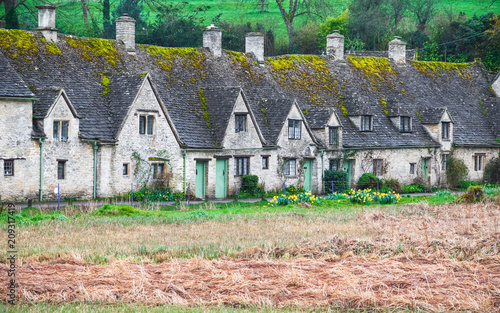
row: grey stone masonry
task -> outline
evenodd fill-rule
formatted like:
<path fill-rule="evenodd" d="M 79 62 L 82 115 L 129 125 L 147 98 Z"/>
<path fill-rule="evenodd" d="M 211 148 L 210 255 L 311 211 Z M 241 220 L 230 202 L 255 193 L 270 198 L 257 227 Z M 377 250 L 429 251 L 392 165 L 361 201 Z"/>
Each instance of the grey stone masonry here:
<path fill-rule="evenodd" d="M 245 37 L 245 53 L 253 53 L 259 63 L 263 63 L 264 61 L 264 34 L 257 32 L 250 32 L 252 33 L 247 33 Z"/>
<path fill-rule="evenodd" d="M 136 22 L 134 18 L 130 17 L 126 13 L 120 17 L 116 19 L 116 40 L 124 43 L 126 49 L 129 54 L 135 54 L 135 22 Z"/>
<path fill-rule="evenodd" d="M 332 57 L 336 60 L 343 60 L 344 58 L 344 36 L 338 33 L 335 29 L 333 33 L 327 36 L 327 44 L 326 49 L 327 55 L 333 56 Z"/>
<path fill-rule="evenodd" d="M 203 36 L 203 47 L 205 47 L 209 48 L 213 55 L 219 58 L 222 54 L 222 34 L 221 30 L 212 24 L 211 25 L 204 29 Z"/>
<path fill-rule="evenodd" d="M 396 36 L 395 35 L 395 39 L 390 42 L 389 43 L 389 58 L 392 58 L 396 63 L 401 64 L 405 64 L 406 62 L 406 43 L 402 41 L 400 37 Z"/>
<path fill-rule="evenodd" d="M 496 97 L 500 97 L 500 72 L 496 77 L 491 85 L 492 88 L 495 93 Z"/>
<path fill-rule="evenodd" d="M 42 6 L 35 6 L 38 10 L 38 26 L 37 30 L 40 30 L 45 39 L 49 41 L 57 42 L 57 31 L 59 31 L 55 28 L 56 8 L 58 7 L 51 5 L 44 5 Z"/>

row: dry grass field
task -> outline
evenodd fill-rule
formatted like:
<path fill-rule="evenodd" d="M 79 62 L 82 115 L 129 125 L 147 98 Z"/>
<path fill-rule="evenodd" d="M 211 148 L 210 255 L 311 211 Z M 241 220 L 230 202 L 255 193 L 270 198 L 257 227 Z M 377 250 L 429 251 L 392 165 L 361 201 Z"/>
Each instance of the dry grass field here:
<path fill-rule="evenodd" d="M 23 226 L 19 232 L 18 296 L 21 303 L 62 304 L 94 303 L 146 305 L 165 304 L 184 307 L 228 307 L 255 306 L 259 308 L 270 308 L 365 310 L 482 311 L 489 312 L 500 311 L 500 198 L 473 204 L 442 204 L 417 203 L 349 209 L 319 208 L 314 207 L 295 212 L 227 216 L 211 219 L 194 219 L 163 224 L 152 219 L 122 218 L 74 218 L 62 221 L 56 220 Z M 0 275 L 0 294 L 6 295 L 7 276 Z M 7 272 L 7 266 L 2 251 L 0 271 Z"/>

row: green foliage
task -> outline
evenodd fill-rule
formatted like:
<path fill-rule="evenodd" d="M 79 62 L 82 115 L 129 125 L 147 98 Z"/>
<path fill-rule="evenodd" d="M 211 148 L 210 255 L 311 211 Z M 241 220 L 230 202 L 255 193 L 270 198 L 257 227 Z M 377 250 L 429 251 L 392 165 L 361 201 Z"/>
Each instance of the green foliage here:
<path fill-rule="evenodd" d="M 485 182 L 497 184 L 500 183 L 500 155 L 499 157 L 491 159 L 486 165 L 484 169 L 484 176 L 483 178 Z"/>
<path fill-rule="evenodd" d="M 382 186 L 380 189 L 380 191 L 385 192 L 392 191 L 397 193 L 401 193 L 402 191 L 401 185 L 399 181 L 396 179 L 388 179 L 386 180 L 382 180 Z"/>
<path fill-rule="evenodd" d="M 212 126 L 206 102 L 206 99 L 204 95 L 204 92 L 201 86 L 200 88 L 199 86 L 198 93 L 202 110 L 203 118 L 205 119 L 207 127 L 210 129 Z"/>
<path fill-rule="evenodd" d="M 479 186 L 479 183 L 472 181 L 460 181 L 458 184 L 458 188 L 461 189 L 466 190 L 471 186 Z"/>
<path fill-rule="evenodd" d="M 254 175 L 243 175 L 242 178 L 241 192 L 247 193 L 251 195 L 255 195 L 258 191 L 258 186 L 259 180 L 258 176 Z"/>
<path fill-rule="evenodd" d="M 69 219 L 59 211 L 55 211 L 45 212 L 41 211 L 39 208 L 33 207 L 28 207 L 17 212 L 13 217 L 18 224 L 26 224 L 24 225 L 34 224 L 36 225 L 43 221 L 48 220 L 59 220 L 61 221 Z M 8 213 L 5 209 L 0 215 L 0 221 L 7 222 L 8 220 Z"/>
<path fill-rule="evenodd" d="M 426 190 L 425 186 L 421 183 L 411 183 L 413 184 L 403 186 L 402 189 L 403 193 L 421 193 L 425 191 L 427 191 Z"/>
<path fill-rule="evenodd" d="M 155 189 L 147 188 L 149 189 L 145 189 L 141 190 L 141 191 L 145 198 L 146 196 L 148 201 L 152 202 L 163 201 L 174 201 L 176 200 L 176 196 L 172 190 L 170 189 Z"/>
<path fill-rule="evenodd" d="M 351 189 L 347 195 L 348 199 L 353 203 L 355 203 L 367 205 L 372 203 L 387 204 L 394 203 L 398 203 L 401 199 L 399 195 L 392 192 L 385 193 L 383 192 L 371 192 L 371 189 L 365 189 L 363 190 L 359 189 L 356 191 Z"/>
<path fill-rule="evenodd" d="M 5 28 L 8 29 L 20 29 L 19 20 L 18 22 L 18 17 L 15 6 L 12 6 L 7 12 L 6 16 L 5 17 Z"/>
<path fill-rule="evenodd" d="M 129 205 L 120 205 L 120 206 L 112 204 L 106 204 L 93 212 L 92 215 L 103 216 L 151 216 L 158 215 L 158 213 L 150 211 L 138 209 L 133 207 Z"/>
<path fill-rule="evenodd" d="M 302 192 L 298 194 L 293 194 L 285 195 L 283 194 L 279 196 L 275 196 L 272 200 L 268 202 L 268 206 L 272 207 L 275 206 L 282 206 L 291 204 L 302 203 L 318 204 L 322 202 L 324 200 L 321 198 L 319 198 L 314 195 L 311 194 L 311 192 Z"/>
<path fill-rule="evenodd" d="M 325 191 L 329 193 L 335 192 L 340 193 L 348 190 L 349 186 L 349 178 L 347 172 L 343 171 L 331 170 L 325 170 L 324 173 L 323 178 Z M 333 191 L 331 190 L 332 186 L 332 180 L 333 182 Z"/>
<path fill-rule="evenodd" d="M 447 190 L 440 190 L 435 193 L 435 196 L 440 197 L 448 197 L 452 195 L 451 191 Z"/>
<path fill-rule="evenodd" d="M 454 157 L 450 157 L 448 161 L 448 166 L 446 170 L 447 181 L 450 187 L 458 187 L 458 183 L 466 178 L 468 174 L 468 169 L 463 160 Z"/>
<path fill-rule="evenodd" d="M 381 183 L 380 185 L 381 180 L 378 177 L 371 173 L 366 173 L 362 174 L 358 181 L 357 188 L 362 190 L 366 189 L 370 189 L 377 188 L 377 184 L 378 182 L 380 187 Z"/>
<path fill-rule="evenodd" d="M 348 25 L 349 11 L 350 10 L 346 9 L 339 16 L 335 17 L 328 17 L 324 22 L 319 25 L 319 29 L 318 36 L 320 40 L 319 46 L 323 49 L 327 48 L 326 47 L 326 36 L 333 33 L 334 30 L 337 30 L 341 35 L 347 36 Z M 349 49 L 348 45 L 346 43 L 346 48 Z M 344 39 L 347 41 L 347 38 Z"/>

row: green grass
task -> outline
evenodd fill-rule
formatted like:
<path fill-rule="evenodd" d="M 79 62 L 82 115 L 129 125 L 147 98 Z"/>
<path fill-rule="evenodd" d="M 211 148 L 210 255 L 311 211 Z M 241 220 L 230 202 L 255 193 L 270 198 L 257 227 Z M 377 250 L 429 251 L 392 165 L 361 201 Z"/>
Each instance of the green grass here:
<path fill-rule="evenodd" d="M 291 307 L 280 308 L 261 306 L 251 306 L 242 304 L 242 307 L 223 306 L 203 307 L 201 306 L 195 307 L 164 305 L 157 306 L 153 305 L 127 304 L 117 304 L 113 305 L 97 303 L 50 304 L 44 303 L 37 303 L 36 305 L 26 304 L 12 306 L 8 306 L 0 302 L 0 312 L 38 313 L 39 312 L 84 313 L 106 313 L 111 312 L 134 313 L 144 313 L 176 312 L 183 313 L 187 312 L 200 313 L 225 313 L 262 312 L 266 313 L 279 312 L 287 313 L 290 312 L 336 312 L 351 313 L 360 312 L 381 312 L 374 310 L 348 310 L 332 308 L 321 308 L 321 310 L 290 308 Z M 400 309 L 393 311 L 383 311 L 386 312 L 421 312 L 418 310 L 405 310 Z"/>

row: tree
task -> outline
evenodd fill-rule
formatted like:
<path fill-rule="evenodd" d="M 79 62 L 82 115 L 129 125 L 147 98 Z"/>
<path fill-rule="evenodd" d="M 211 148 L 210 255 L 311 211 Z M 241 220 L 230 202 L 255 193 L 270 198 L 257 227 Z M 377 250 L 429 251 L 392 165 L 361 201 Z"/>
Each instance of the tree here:
<path fill-rule="evenodd" d="M 410 5 L 409 0 L 388 0 L 387 4 L 392 16 L 392 20 L 394 24 L 393 31 L 397 30 L 399 24 L 403 18 Z"/>
<path fill-rule="evenodd" d="M 414 14 L 417 19 L 417 29 L 423 33 L 426 29 L 427 25 L 435 14 L 436 10 L 435 4 L 436 0 L 413 0 L 410 6 L 410 9 Z"/>
<path fill-rule="evenodd" d="M 110 17 L 110 0 L 104 0 L 103 3 L 103 34 L 105 38 L 110 38 L 112 35 L 112 27 Z"/>
<path fill-rule="evenodd" d="M 293 23 L 296 17 L 303 15 L 315 15 L 321 17 L 330 10 L 330 6 L 327 1 L 323 0 L 289 0 L 288 7 L 284 0 L 275 0 L 278 6 L 283 20 L 286 26 L 289 43 L 288 44 L 289 52 L 295 48 L 294 41 L 294 27 Z"/>
<path fill-rule="evenodd" d="M 5 28 L 8 29 L 19 29 L 19 23 L 16 11 L 16 7 L 13 6 L 9 8 L 9 9 L 7 12 L 5 22 Z"/>
<path fill-rule="evenodd" d="M 391 17 L 387 13 L 387 3 L 383 0 L 353 0 L 349 6 L 349 36 L 353 38 L 357 36 L 365 43 L 367 49 L 385 50 L 387 42 L 389 41 Z"/>

